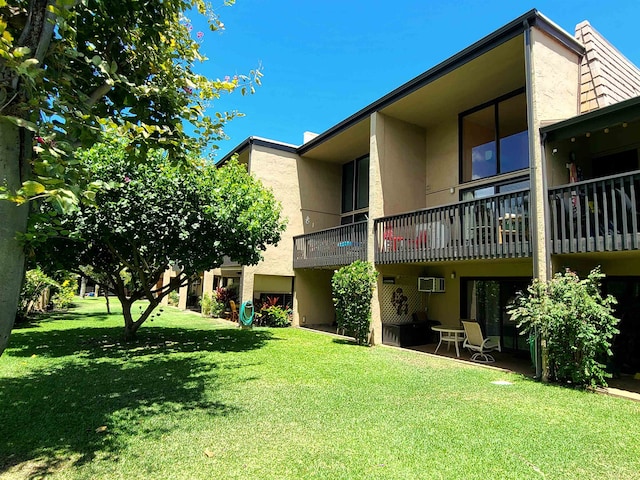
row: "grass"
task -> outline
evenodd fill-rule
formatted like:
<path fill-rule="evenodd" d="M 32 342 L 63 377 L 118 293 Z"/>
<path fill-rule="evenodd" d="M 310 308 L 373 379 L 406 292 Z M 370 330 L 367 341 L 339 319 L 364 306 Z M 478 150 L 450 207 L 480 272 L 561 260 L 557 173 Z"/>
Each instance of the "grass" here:
<path fill-rule="evenodd" d="M 365 348 L 328 336 L 297 329 L 267 329 L 241 330 L 171 308 L 141 329 L 137 343 L 121 343 L 122 321 L 118 315 L 106 315 L 102 299 L 78 301 L 78 308 L 15 329 L 8 350 L 0 359 L 0 478 L 255 479 L 409 479 L 413 478 L 474 479 L 639 478 L 640 466 L 640 403 L 536 383 L 520 376 L 385 347 Z M 501 379 L 513 385 L 495 385 Z"/>

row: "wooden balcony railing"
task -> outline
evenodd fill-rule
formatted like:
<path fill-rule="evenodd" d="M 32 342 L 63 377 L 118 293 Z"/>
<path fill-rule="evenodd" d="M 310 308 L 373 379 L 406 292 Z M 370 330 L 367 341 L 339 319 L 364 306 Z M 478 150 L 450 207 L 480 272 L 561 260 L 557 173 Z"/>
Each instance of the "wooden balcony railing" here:
<path fill-rule="evenodd" d="M 358 259 L 367 260 L 367 222 L 359 222 L 353 224 L 341 226 L 309 234 L 294 237 L 294 255 L 293 264 L 294 268 L 331 267 L 347 265 Z"/>
<path fill-rule="evenodd" d="M 531 255 L 529 212 L 529 189 L 473 200 L 376 219 L 374 223 L 375 241 L 375 261 L 382 264 L 403 263 L 481 258 L 526 257 Z"/>
<path fill-rule="evenodd" d="M 633 172 L 565 185 L 549 189 L 548 198 L 550 209 L 551 235 L 551 251 L 556 254 L 567 253 L 630 250 L 639 249 L 640 241 L 638 233 L 640 205 L 640 171 Z"/>

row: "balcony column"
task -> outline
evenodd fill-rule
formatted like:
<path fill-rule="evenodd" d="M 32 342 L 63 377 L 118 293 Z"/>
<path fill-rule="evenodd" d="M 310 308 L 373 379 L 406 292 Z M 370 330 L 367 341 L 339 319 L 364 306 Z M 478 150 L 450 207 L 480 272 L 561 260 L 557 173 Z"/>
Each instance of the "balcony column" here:
<path fill-rule="evenodd" d="M 169 285 L 171 281 L 172 275 L 172 271 L 169 267 L 168 269 L 164 271 L 162 279 L 162 285 L 165 286 Z M 168 304 L 168 299 L 169 301 L 168 295 L 167 295 L 162 298 L 161 303 L 162 306 L 167 306 Z"/>
<path fill-rule="evenodd" d="M 551 265 L 549 252 L 545 217 L 546 205 L 546 184 L 544 160 L 541 145 L 536 87 L 536 76 L 534 70 L 534 62 L 531 33 L 531 29 L 527 23 L 524 36 L 526 83 L 530 170 L 530 219 L 533 263 L 533 277 L 545 282 L 550 278 L 551 270 Z"/>
<path fill-rule="evenodd" d="M 210 293 L 210 295 L 213 291 L 214 277 L 214 272 L 213 270 L 209 270 L 204 272 L 203 281 L 202 291 L 203 297 L 205 293 Z"/>
<path fill-rule="evenodd" d="M 243 266 L 241 272 L 238 298 L 240 305 L 247 301 L 253 301 L 254 287 L 254 274 L 255 270 L 251 267 Z"/>
<path fill-rule="evenodd" d="M 381 153 L 384 149 L 382 144 L 384 137 L 384 116 L 378 112 L 374 112 L 371 116 L 370 125 L 370 159 L 369 182 L 369 217 L 367 223 L 367 261 L 375 266 L 375 242 L 374 219 L 384 216 L 384 202 L 381 178 Z M 382 283 L 380 275 L 372 296 L 371 340 L 372 344 L 382 344 L 382 323 L 379 294 Z"/>

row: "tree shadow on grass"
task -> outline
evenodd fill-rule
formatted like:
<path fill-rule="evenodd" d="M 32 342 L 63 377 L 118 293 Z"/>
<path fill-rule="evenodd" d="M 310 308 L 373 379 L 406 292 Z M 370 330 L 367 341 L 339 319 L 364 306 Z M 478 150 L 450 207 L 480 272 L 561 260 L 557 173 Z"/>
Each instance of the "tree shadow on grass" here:
<path fill-rule="evenodd" d="M 139 331 L 137 339 L 125 342 L 122 336 L 122 327 L 81 327 L 62 330 L 49 330 L 45 331 L 35 330 L 15 335 L 11 338 L 9 355 L 17 357 L 29 357 L 35 354 L 50 357 L 59 357 L 73 355 L 80 355 L 86 358 L 110 358 L 133 357 L 152 355 L 165 355 L 180 352 L 184 353 L 195 352 L 240 352 L 261 348 L 267 341 L 275 339 L 269 331 L 261 330 L 242 330 L 234 328 L 224 328 L 204 330 L 188 329 L 176 327 L 151 327 Z"/>
<path fill-rule="evenodd" d="M 0 473 L 18 470 L 21 477 L 34 478 L 46 476 L 62 466 L 83 464 L 97 457 L 116 460 L 120 451 L 133 439 L 143 437 L 160 438 L 171 430 L 183 416 L 198 414 L 217 416 L 234 414 L 239 408 L 219 401 L 220 375 L 229 369 L 241 369 L 246 366 L 235 356 L 233 360 L 216 363 L 197 352 L 242 352 L 262 347 L 272 337 L 268 331 L 249 331 L 226 329 L 204 331 L 187 329 L 156 327 L 147 330 L 136 343 L 115 342 L 122 328 L 108 328 L 80 328 L 56 331 L 31 331 L 16 335 L 7 354 L 14 357 L 29 357 L 35 353 L 40 357 L 71 357 L 54 362 L 53 366 L 33 370 L 25 376 L 4 378 L 0 380 L 0 462 Z M 234 381 L 250 381 L 239 372 Z"/>

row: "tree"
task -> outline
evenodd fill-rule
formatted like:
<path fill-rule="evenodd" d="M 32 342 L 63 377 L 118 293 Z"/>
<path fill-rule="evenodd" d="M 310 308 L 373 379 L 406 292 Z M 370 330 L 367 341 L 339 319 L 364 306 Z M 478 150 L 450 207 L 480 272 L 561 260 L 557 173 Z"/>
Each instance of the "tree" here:
<path fill-rule="evenodd" d="M 44 198 L 62 212 L 83 200 L 93 198 L 97 186 L 85 184 L 84 175 L 72 153 L 78 148 L 90 146 L 98 140 L 107 124 L 118 130 L 118 136 L 129 139 L 127 156 L 137 162 L 144 160 L 150 148 L 162 147 L 172 162 L 180 163 L 190 154 L 223 135 L 223 126 L 236 112 L 220 112 L 212 118 L 204 114 L 209 102 L 237 88 L 252 90 L 254 84 L 259 83 L 260 71 L 255 71 L 246 76 L 211 80 L 195 73 L 194 66 L 205 59 L 199 52 L 203 32 L 192 35 L 188 15 L 204 16 L 211 30 L 224 28 L 216 14 L 205 5 L 204 0 L 0 0 L 0 219 L 0 354 L 4 352 L 14 320 L 24 269 L 24 255 L 15 234 L 25 231 L 29 209 L 25 202 L 32 197 Z"/>
<path fill-rule="evenodd" d="M 191 161 L 189 166 L 173 165 L 162 151 L 150 151 L 145 163 L 131 162 L 126 155 L 124 141 L 114 140 L 99 144 L 80 157 L 94 181 L 106 186 L 97 192 L 94 204 L 83 205 L 61 216 L 50 205 L 44 204 L 27 236 L 32 243 L 36 261 L 46 270 L 65 269 L 88 275 L 115 293 L 122 305 L 125 325 L 125 338 L 132 338 L 163 298 L 200 272 L 221 265 L 225 255 L 245 265 L 257 264 L 266 245 L 277 243 L 285 225 L 280 219 L 280 206 L 270 190 L 265 189 L 260 182 L 248 174 L 244 166 L 232 161 L 221 167 L 199 161 Z M 132 316 L 131 305 L 139 299 L 149 300 L 148 306 L 137 319 Z M 170 284 L 157 286 L 167 268 L 175 268 L 180 273 Z M 41 241 L 46 235 L 50 239 Z"/>

